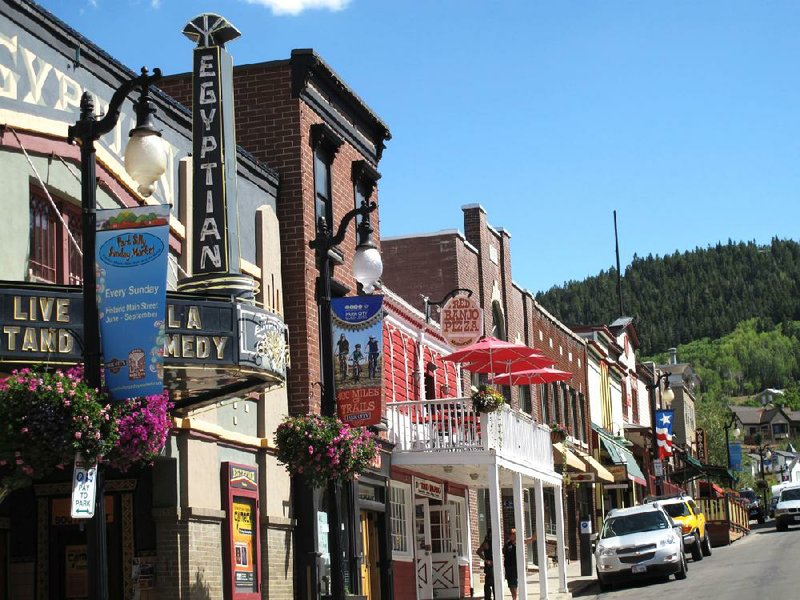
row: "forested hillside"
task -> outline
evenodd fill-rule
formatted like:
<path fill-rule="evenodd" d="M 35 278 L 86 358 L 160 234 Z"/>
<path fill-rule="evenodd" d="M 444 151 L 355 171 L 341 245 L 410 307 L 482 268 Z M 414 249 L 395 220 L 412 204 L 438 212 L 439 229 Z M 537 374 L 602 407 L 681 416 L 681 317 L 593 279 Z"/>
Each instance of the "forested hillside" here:
<path fill-rule="evenodd" d="M 717 339 L 731 333 L 740 322 L 753 318 L 760 318 L 773 325 L 800 319 L 800 244 L 790 240 L 773 239 L 769 246 L 759 246 L 752 242 L 728 243 L 662 257 L 635 257 L 625 270 L 622 280 L 624 313 L 635 318 L 642 346 L 641 353 L 647 355 L 658 353 L 668 348 L 703 338 Z M 579 282 L 573 281 L 538 294 L 536 300 L 566 324 L 592 324 L 609 323 L 619 316 L 616 268 Z"/>

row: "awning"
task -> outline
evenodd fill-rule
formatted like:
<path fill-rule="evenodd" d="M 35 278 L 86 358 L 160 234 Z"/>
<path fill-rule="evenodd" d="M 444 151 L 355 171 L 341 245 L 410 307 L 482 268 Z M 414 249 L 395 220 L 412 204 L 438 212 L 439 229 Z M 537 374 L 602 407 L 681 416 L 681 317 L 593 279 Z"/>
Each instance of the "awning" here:
<path fill-rule="evenodd" d="M 612 462 L 616 464 L 624 464 L 627 462 L 622 453 L 623 448 L 612 439 L 602 434 L 599 434 L 599 439 L 603 444 L 611 458 Z"/>
<path fill-rule="evenodd" d="M 645 477 L 631 451 L 624 447 L 611 437 L 603 430 L 595 425 L 591 425 L 598 434 L 598 436 L 612 460 L 616 464 L 626 465 L 628 477 L 631 480 L 640 485 L 646 486 L 647 484 Z"/>
<path fill-rule="evenodd" d="M 620 447 L 626 460 L 628 476 L 631 480 L 640 485 L 646 486 L 647 484 L 646 479 L 633 454 L 629 450 Z"/>
<path fill-rule="evenodd" d="M 724 481 L 728 483 L 734 481 L 734 475 L 726 467 L 714 465 L 704 464 L 688 454 L 682 457 L 685 464 L 684 468 L 678 469 L 670 473 L 670 478 L 678 482 L 685 483 L 701 477 L 714 478 Z"/>
<path fill-rule="evenodd" d="M 602 465 L 602 464 L 589 454 L 580 450 L 576 450 L 576 452 L 581 459 L 586 463 L 590 471 L 596 473 L 597 479 L 613 483 L 614 481 L 614 477 L 612 473 Z"/>
<path fill-rule="evenodd" d="M 555 461 L 557 465 L 566 462 L 567 466 L 574 470 L 581 472 L 586 472 L 586 464 L 568 448 L 566 448 L 562 442 L 553 444 L 553 448 L 560 459 Z"/>

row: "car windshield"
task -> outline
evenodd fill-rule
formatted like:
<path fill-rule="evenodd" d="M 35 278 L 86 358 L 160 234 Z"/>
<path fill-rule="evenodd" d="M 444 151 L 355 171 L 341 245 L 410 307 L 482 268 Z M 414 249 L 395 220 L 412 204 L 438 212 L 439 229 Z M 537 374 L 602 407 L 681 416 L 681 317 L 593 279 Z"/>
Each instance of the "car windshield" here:
<path fill-rule="evenodd" d="M 800 488 L 796 488 L 794 489 L 788 489 L 781 492 L 780 501 L 800 500 Z"/>
<path fill-rule="evenodd" d="M 756 497 L 755 492 L 751 491 L 747 490 L 749 491 L 741 491 L 740 494 L 741 497 L 751 501 L 756 500 Z"/>
<path fill-rule="evenodd" d="M 690 512 L 687 505 L 683 502 L 679 502 L 681 503 L 667 504 L 663 505 L 664 510 L 666 511 L 668 515 L 674 518 L 681 517 L 690 516 Z"/>
<path fill-rule="evenodd" d="M 654 510 L 654 511 L 643 512 L 615 517 L 610 518 L 606 521 L 600 538 L 604 539 L 636 533 L 666 529 L 670 528 L 670 524 L 664 515 L 661 511 Z"/>

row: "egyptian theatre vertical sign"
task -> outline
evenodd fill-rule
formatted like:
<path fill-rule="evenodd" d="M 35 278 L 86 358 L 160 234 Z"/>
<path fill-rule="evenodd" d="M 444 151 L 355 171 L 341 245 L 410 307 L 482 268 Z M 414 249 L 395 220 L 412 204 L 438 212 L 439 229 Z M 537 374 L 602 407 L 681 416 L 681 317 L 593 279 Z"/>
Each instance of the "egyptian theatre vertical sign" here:
<path fill-rule="evenodd" d="M 185 26 L 183 33 L 197 44 L 193 58 L 193 195 L 192 203 L 193 229 L 192 279 L 214 279 L 239 270 L 238 259 L 239 254 L 236 212 L 236 157 L 233 92 L 233 71 L 232 56 L 224 49 L 224 44 L 239 37 L 239 31 L 222 17 L 214 14 L 204 14 L 195 18 Z"/>

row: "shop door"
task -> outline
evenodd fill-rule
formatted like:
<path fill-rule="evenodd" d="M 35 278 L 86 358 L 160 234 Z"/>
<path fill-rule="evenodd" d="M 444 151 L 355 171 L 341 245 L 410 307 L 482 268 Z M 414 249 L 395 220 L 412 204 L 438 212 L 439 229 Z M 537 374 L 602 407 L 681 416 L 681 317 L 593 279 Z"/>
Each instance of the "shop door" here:
<path fill-rule="evenodd" d="M 377 516 L 374 512 L 362 510 L 360 516 L 362 547 L 361 580 L 361 586 L 362 594 L 369 600 L 380 600 L 381 583 L 380 579 Z"/>
<path fill-rule="evenodd" d="M 452 505 L 431 506 L 429 512 L 431 546 L 432 578 L 432 586 L 435 598 L 459 598 L 459 581 L 458 558 L 455 540 L 455 512 Z"/>
<path fill-rule="evenodd" d="M 427 499 L 415 500 L 415 520 L 414 524 L 415 538 L 415 555 L 417 590 L 417 600 L 432 600 L 433 596 L 432 575 L 431 536 L 430 526 L 429 507 Z"/>

